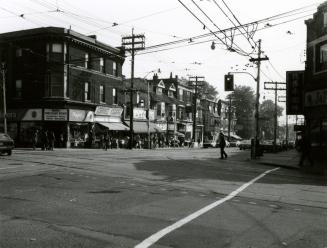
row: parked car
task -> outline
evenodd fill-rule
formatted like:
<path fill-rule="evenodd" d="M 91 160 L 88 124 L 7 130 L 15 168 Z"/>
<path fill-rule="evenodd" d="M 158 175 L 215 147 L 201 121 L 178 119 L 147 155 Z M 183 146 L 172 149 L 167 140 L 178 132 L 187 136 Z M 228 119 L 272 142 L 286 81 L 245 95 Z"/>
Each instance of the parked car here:
<path fill-rule="evenodd" d="M 0 152 L 1 154 L 6 153 L 10 156 L 12 154 L 12 150 L 14 147 L 14 142 L 12 138 L 7 134 L 3 133 L 0 133 Z"/>
<path fill-rule="evenodd" d="M 216 141 L 212 140 L 207 140 L 203 142 L 203 148 L 215 148 L 217 145 Z"/>
<path fill-rule="evenodd" d="M 240 140 L 239 147 L 240 150 L 251 149 L 251 140 L 242 140 L 241 142 Z"/>

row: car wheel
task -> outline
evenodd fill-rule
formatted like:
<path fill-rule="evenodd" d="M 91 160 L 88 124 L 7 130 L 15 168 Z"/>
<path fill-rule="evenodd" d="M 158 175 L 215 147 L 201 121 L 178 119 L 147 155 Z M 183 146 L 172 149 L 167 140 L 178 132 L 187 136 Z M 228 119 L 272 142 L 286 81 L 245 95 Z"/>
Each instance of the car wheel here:
<path fill-rule="evenodd" d="M 8 150 L 7 152 L 8 156 L 11 156 L 12 154 L 12 150 Z"/>

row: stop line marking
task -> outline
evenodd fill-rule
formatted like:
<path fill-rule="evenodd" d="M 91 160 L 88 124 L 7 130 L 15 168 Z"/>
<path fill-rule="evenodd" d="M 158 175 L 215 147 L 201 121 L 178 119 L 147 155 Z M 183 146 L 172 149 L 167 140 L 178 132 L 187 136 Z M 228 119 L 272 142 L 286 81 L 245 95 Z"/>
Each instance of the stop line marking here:
<path fill-rule="evenodd" d="M 146 248 L 152 245 L 158 241 L 158 240 L 177 229 L 188 223 L 209 211 L 214 208 L 231 199 L 243 191 L 248 187 L 266 175 L 279 169 L 280 168 L 274 168 L 276 169 L 268 170 L 266 171 L 250 181 L 242 185 L 242 186 L 235 190 L 225 197 L 208 205 L 197 211 L 189 215 L 169 226 L 163 229 L 152 235 L 134 247 L 135 248 Z"/>

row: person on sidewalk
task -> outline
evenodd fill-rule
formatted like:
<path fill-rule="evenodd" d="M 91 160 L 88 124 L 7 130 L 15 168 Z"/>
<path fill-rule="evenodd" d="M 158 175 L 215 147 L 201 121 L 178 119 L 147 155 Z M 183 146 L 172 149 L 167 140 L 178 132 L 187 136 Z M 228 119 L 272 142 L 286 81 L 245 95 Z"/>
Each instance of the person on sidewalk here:
<path fill-rule="evenodd" d="M 313 160 L 311 154 L 311 142 L 308 135 L 304 134 L 302 138 L 302 139 L 299 140 L 299 144 L 300 148 L 301 156 L 299 164 L 299 167 L 303 167 L 304 162 L 306 159 L 307 158 L 309 160 L 310 166 L 313 166 Z"/>
<path fill-rule="evenodd" d="M 226 143 L 224 135 L 222 132 L 220 132 L 219 137 L 220 153 L 221 154 L 220 159 L 223 159 L 228 157 L 224 149 L 225 149 L 226 145 Z"/>

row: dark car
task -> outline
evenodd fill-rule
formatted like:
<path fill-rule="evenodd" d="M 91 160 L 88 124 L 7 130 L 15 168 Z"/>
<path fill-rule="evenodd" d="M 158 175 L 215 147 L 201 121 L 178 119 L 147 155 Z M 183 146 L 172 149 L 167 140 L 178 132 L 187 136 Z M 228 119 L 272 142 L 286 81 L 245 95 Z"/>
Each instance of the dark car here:
<path fill-rule="evenodd" d="M 9 155 L 13 154 L 12 153 L 12 149 L 14 148 L 14 142 L 11 137 L 7 134 L 3 133 L 0 133 L 0 152 L 1 154 L 6 153 Z"/>
<path fill-rule="evenodd" d="M 251 140 L 242 140 L 241 142 L 240 140 L 239 146 L 238 146 L 240 150 L 251 149 Z"/>

